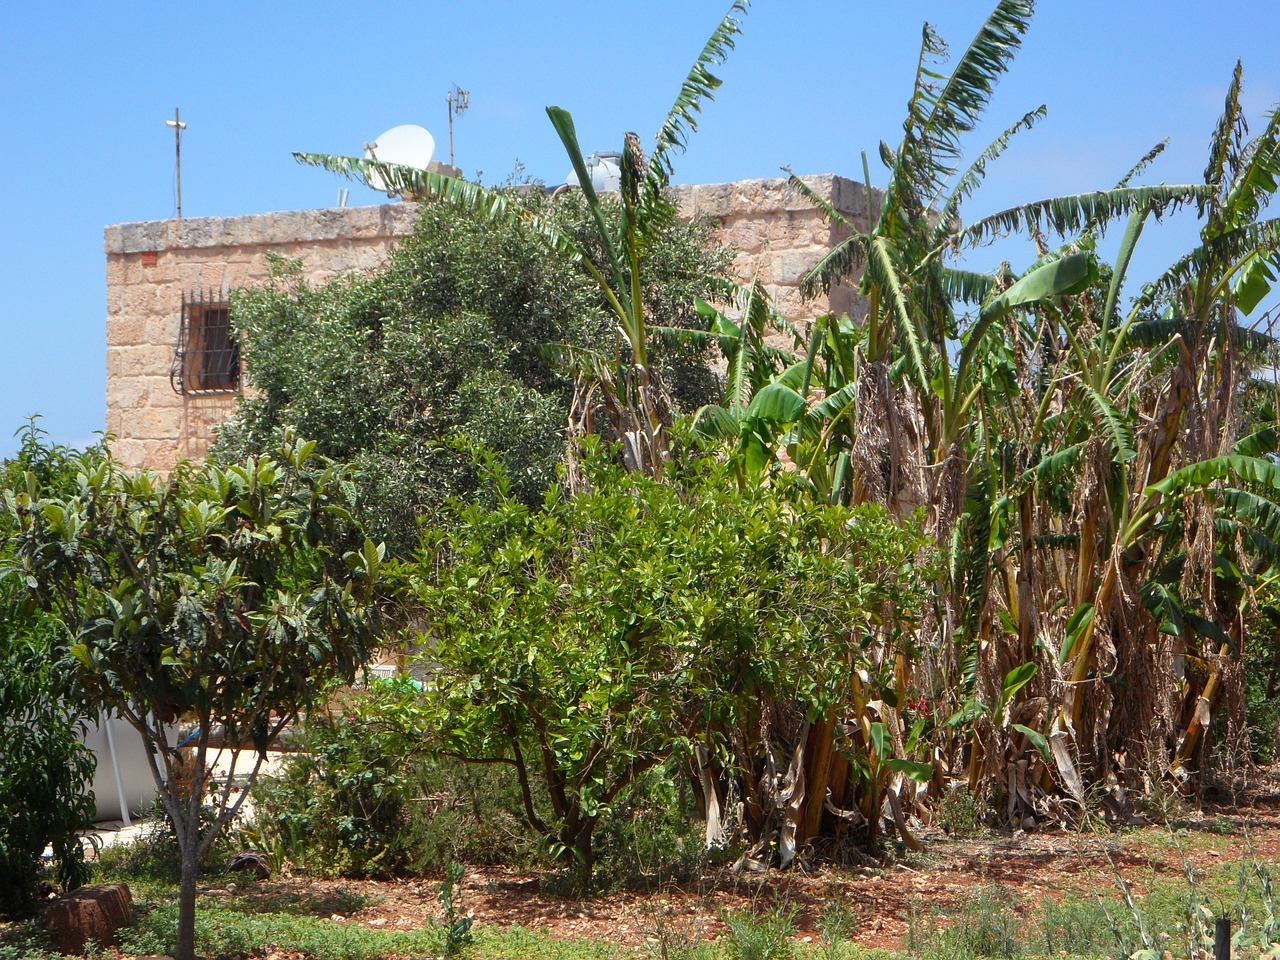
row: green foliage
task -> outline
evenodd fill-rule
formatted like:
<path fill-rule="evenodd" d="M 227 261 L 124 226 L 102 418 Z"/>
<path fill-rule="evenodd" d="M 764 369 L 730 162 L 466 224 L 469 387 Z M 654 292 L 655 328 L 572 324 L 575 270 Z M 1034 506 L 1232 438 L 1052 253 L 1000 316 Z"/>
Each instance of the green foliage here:
<path fill-rule="evenodd" d="M 461 913 L 460 900 L 460 884 L 465 872 L 463 866 L 455 861 L 451 861 L 445 867 L 443 877 L 440 884 L 439 896 L 443 916 L 436 922 L 440 940 L 440 954 L 446 958 L 455 957 L 475 941 L 472 933 L 473 917 Z"/>
<path fill-rule="evenodd" d="M 821 937 L 823 955 L 833 960 L 839 955 L 841 947 L 852 938 L 858 927 L 858 921 L 848 904 L 840 899 L 831 899 L 822 903 L 822 912 L 818 914 L 818 932 Z"/>
<path fill-rule="evenodd" d="M 22 916 L 34 908 L 42 853 L 49 843 L 53 848 L 58 883 L 68 889 L 84 881 L 83 849 L 77 831 L 91 823 L 94 807 L 90 790 L 95 760 L 78 738 L 87 724 L 82 710 L 70 698 L 66 665 L 58 661 L 56 633 L 46 619 L 41 622 L 43 629 L 32 636 L 14 615 L 14 602 L 2 603 L 4 623 L 0 627 L 0 793 L 0 916 Z"/>
<path fill-rule="evenodd" d="M 158 799 L 140 817 L 142 828 L 134 839 L 106 846 L 98 852 L 96 870 L 102 875 L 125 878 L 132 883 L 153 884 L 175 884 L 181 878 L 182 854 L 175 828 L 164 805 Z M 229 855 L 233 850 L 233 838 L 226 833 L 221 833 L 201 861 L 201 870 L 215 873 L 223 868 Z M 199 814 L 202 831 L 211 828 L 217 817 L 217 810 L 207 803 Z"/>
<path fill-rule="evenodd" d="M 707 860 L 701 825 L 693 819 L 693 810 L 681 802 L 681 771 L 675 763 L 669 761 L 642 774 L 631 788 L 623 792 L 602 820 L 593 847 L 599 865 L 594 880 L 602 888 L 645 889 L 685 883 L 698 879 Z"/>
<path fill-rule="evenodd" d="M 1019 937 L 1023 924 L 1014 911 L 1009 892 L 994 884 L 983 888 L 944 913 L 936 907 L 922 913 L 918 904 L 913 906 L 905 943 L 908 950 L 926 958 L 957 958 L 980 957 L 1009 959 L 1021 955 L 1024 946 Z"/>
<path fill-rule="evenodd" d="M 0 575 L 0 751 L 0 917 L 26 915 L 36 907 L 42 852 L 52 846 L 55 878 L 64 889 L 80 885 L 85 873 L 82 842 L 77 832 L 91 822 L 95 806 L 90 792 L 95 760 L 80 740 L 92 712 L 77 695 L 71 665 L 66 661 L 67 634 L 54 619 L 25 604 L 25 585 Z M 72 487 L 74 456 L 68 449 L 49 445 L 33 419 L 23 431 L 19 455 L 0 466 L 0 490 L 26 487 L 26 478 L 64 492 Z M 0 513 L 0 536 L 12 529 L 12 519 Z"/>
<path fill-rule="evenodd" d="M 402 724 L 397 701 L 405 696 L 418 696 L 412 681 L 373 680 L 371 693 L 345 694 L 337 713 L 314 713 L 303 725 L 299 752 L 287 759 L 279 776 L 260 778 L 253 790 L 255 822 L 240 833 L 243 840 L 277 861 L 318 876 L 381 877 L 420 875 L 457 859 L 474 864 L 525 863 L 532 845 L 521 815 L 519 789 L 500 769 L 467 766 L 449 758 L 433 758 L 425 753 L 419 735 Z"/>
<path fill-rule="evenodd" d="M 507 764 L 524 789 L 526 818 L 560 857 L 589 875 L 594 827 L 638 776 L 674 755 L 688 756 L 695 741 L 721 751 L 726 731 L 753 714 L 761 696 L 776 696 L 815 714 L 837 703 L 863 659 L 869 628 L 886 616 L 908 616 L 917 601 L 912 572 L 918 536 L 877 509 L 815 506 L 795 478 L 780 475 L 773 486 L 738 488 L 725 464 L 690 458 L 663 483 L 629 474 L 587 444 L 586 491 L 575 497 L 550 497 L 538 512 L 505 495 L 494 508 L 460 505 L 451 525 L 426 534 L 415 587 L 429 630 L 430 681 L 417 720 L 444 752 L 471 762 Z M 535 808 L 532 785 L 541 779 L 553 816 L 545 820 Z"/>
<path fill-rule="evenodd" d="M 261 779 L 254 787 L 255 821 L 251 834 L 256 845 L 278 851 L 297 868 L 319 876 L 391 877 L 410 872 L 416 866 L 418 838 L 411 815 L 417 772 L 402 737 L 386 736 L 384 727 L 365 724 L 353 714 L 330 717 L 320 712 L 308 718 L 298 752 L 287 759 L 280 776 Z"/>
<path fill-rule="evenodd" d="M 55 949 L 49 941 L 47 933 L 37 920 L 30 920 L 20 925 L 14 924 L 5 929 L 0 929 L 0 960 L 65 960 L 66 955 Z"/>
<path fill-rule="evenodd" d="M 594 418 L 607 419 L 613 437 L 623 441 L 619 452 L 631 469 L 659 476 L 669 455 L 670 396 L 648 355 L 651 321 L 670 326 L 651 309 L 652 290 L 661 288 L 662 273 L 652 254 L 675 224 L 675 209 L 665 192 L 673 170 L 673 154 L 684 150 L 704 101 L 711 98 L 720 81 L 711 71 L 724 62 L 741 30 L 740 16 L 745 14 L 749 0 L 736 0 L 714 31 L 686 77 L 660 131 L 651 157 L 646 157 L 634 132 L 625 135 L 620 165 L 618 196 L 606 202 L 594 190 L 570 113 L 557 106 L 546 107 L 547 114 L 568 155 L 579 184 L 578 192 L 589 214 L 586 231 L 575 234 L 549 216 L 515 202 L 508 195 L 442 173 L 351 157 L 295 153 L 296 160 L 353 178 L 379 177 L 394 194 L 427 199 L 495 224 L 527 229 L 548 257 L 573 266 L 592 285 L 615 329 L 604 350 L 576 343 L 558 343 L 551 349 L 573 372 L 580 388 L 571 415 L 570 440 Z M 682 272 L 705 284 L 707 275 L 684 262 Z M 597 389 L 601 396 L 596 403 L 590 399 Z"/>
<path fill-rule="evenodd" d="M 247 339 L 246 370 L 259 395 L 243 398 L 237 418 L 222 428 L 214 455 L 233 460 L 266 447 L 287 427 L 318 440 L 320 453 L 361 466 L 359 514 L 372 534 L 389 542 L 393 553 L 408 554 L 416 543 L 417 520 L 452 496 L 473 496 L 477 482 L 469 459 L 454 439 L 496 450 L 519 500 L 538 503 L 564 457 L 564 434 L 573 382 L 555 363 L 549 344 L 590 351 L 608 348 L 612 334 L 601 292 L 570 261 L 548 254 L 544 236 L 515 216 L 500 221 L 441 203 L 424 203 L 414 234 L 396 249 L 384 269 L 315 286 L 302 281 L 297 265 L 279 261 L 271 283 L 236 295 L 233 316 Z M 654 322 L 678 328 L 694 325 L 693 299 L 708 292 L 706 277 L 727 262 L 702 226 L 669 223 L 657 233 L 647 253 L 648 280 L 642 298 Z M 540 189 L 499 190 L 514 210 L 549 224 L 590 248 L 588 212 L 576 193 L 551 201 Z M 702 348 L 686 343 L 664 352 L 659 368 L 675 386 L 678 402 L 691 408 L 705 401 L 715 388 Z M 612 222 L 618 215 L 617 204 L 605 203 L 604 215 Z"/>
<path fill-rule="evenodd" d="M 785 904 L 779 904 L 769 911 L 757 912 L 749 908 L 726 913 L 723 918 L 728 931 L 726 950 L 729 960 L 791 960 L 796 955 L 790 939 L 795 930 L 794 909 Z"/>
<path fill-rule="evenodd" d="M 317 960 L 379 960 L 388 956 L 441 956 L 441 932 L 430 927 L 410 931 L 376 930 L 357 923 L 336 923 L 329 919 L 330 910 L 321 915 L 268 911 L 250 902 L 234 901 L 230 903 L 203 903 L 196 925 L 195 940 L 201 956 L 252 955 L 265 948 L 274 947 L 298 951 Z M 161 954 L 173 943 L 177 925 L 176 910 L 171 904 L 153 906 L 133 927 L 122 932 L 122 948 L 130 954 Z"/>
<path fill-rule="evenodd" d="M 201 814 L 211 782 L 208 750 L 215 727 L 228 745 L 230 762 L 250 749 L 258 758 L 246 778 L 251 784 L 271 739 L 332 680 L 350 681 L 369 652 L 376 621 L 375 592 L 384 550 L 361 536 L 345 506 L 348 483 L 342 470 L 315 454 L 315 443 L 290 439 L 274 457 L 258 457 L 229 467 L 179 465 L 166 480 L 151 472 L 125 473 L 106 455 L 94 450 L 76 459 L 74 493 L 45 488 L 29 473 L 23 489 L 4 491 L 9 557 L 0 558 L 0 571 L 23 586 L 30 602 L 56 614 L 75 641 L 69 652 L 77 663 L 76 682 L 93 701 L 127 719 L 149 744 L 148 760 L 182 852 L 183 923 L 176 953 L 190 960 L 197 863 L 242 805 L 245 793 L 233 799 L 231 779 L 208 794 L 218 811 L 211 825 L 201 825 Z M 194 766 L 187 791 L 179 784 L 175 721 L 183 716 L 195 722 Z"/>

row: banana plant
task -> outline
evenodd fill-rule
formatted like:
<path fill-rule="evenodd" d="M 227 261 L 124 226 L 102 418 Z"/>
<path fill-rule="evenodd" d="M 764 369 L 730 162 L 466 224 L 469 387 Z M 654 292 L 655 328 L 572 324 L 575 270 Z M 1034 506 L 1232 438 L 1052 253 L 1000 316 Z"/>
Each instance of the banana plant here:
<path fill-rule="evenodd" d="M 1260 500 L 1228 487 L 1221 496 L 1213 486 L 1224 481 L 1222 469 L 1242 469 L 1266 477 L 1264 449 L 1256 437 L 1225 460 L 1213 456 L 1229 446 L 1243 353 L 1269 339 L 1240 321 L 1256 310 L 1270 292 L 1280 254 L 1280 219 L 1258 219 L 1276 190 L 1280 158 L 1280 109 L 1269 112 L 1262 135 L 1250 141 L 1240 101 L 1242 70 L 1237 63 L 1213 137 L 1197 206 L 1204 220 L 1199 243 L 1142 290 L 1124 316 L 1117 309 L 1120 287 L 1145 220 L 1156 210 L 1150 204 L 1134 210 L 1121 247 L 1094 345 L 1079 367 L 1082 385 L 1096 401 L 1116 453 L 1117 480 L 1110 540 L 1099 574 L 1083 577 L 1063 658 L 1070 667 L 1059 728 L 1074 729 L 1080 720 L 1087 677 L 1097 668 L 1095 637 L 1104 620 L 1109 634 L 1117 634 L 1123 594 L 1136 583 L 1149 601 L 1159 629 L 1174 636 L 1180 651 L 1195 634 L 1206 638 L 1225 655 L 1222 629 L 1212 618 L 1191 615 L 1170 584 L 1159 582 L 1156 544 L 1171 516 L 1180 516 L 1196 498 L 1234 532 L 1242 528 L 1255 547 L 1267 533 L 1255 525 L 1266 516 Z M 1151 425 L 1138 440 L 1127 426 L 1137 413 L 1122 409 L 1144 376 L 1165 388 Z M 1218 556 L 1213 523 L 1199 525 L 1202 555 Z M 1194 745 L 1203 717 L 1197 709 L 1179 742 Z M 1214 563 L 1201 564 L 1200 591 L 1213 594 Z M 1230 512 L 1248 499 L 1250 509 L 1236 517 Z M 1185 766 L 1186 752 L 1180 747 L 1174 763 Z M 1218 684 L 1205 685 L 1211 701 Z M 1168 617 L 1171 603 L 1184 613 Z M 1189 588 L 1193 571 L 1180 579 Z"/>

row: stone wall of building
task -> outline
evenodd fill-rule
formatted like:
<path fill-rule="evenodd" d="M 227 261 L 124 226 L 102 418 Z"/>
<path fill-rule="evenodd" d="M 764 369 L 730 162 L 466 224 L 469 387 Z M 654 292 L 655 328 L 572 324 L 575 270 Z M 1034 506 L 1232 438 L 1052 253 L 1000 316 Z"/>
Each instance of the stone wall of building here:
<path fill-rule="evenodd" d="M 107 293 L 107 428 L 115 456 L 126 466 L 169 470 L 178 460 L 203 458 L 217 428 L 235 409 L 236 393 L 179 394 L 169 377 L 179 341 L 182 298 L 204 291 L 227 291 L 265 281 L 269 271 L 268 252 L 302 260 L 305 279 L 317 283 L 347 272 L 370 270 L 381 264 L 395 243 L 412 231 L 417 204 L 405 204 L 123 224 L 106 227 Z M 827 222 L 820 209 L 780 178 L 672 188 L 682 217 L 709 216 L 716 224 L 721 240 L 738 250 L 733 269 L 743 283 L 759 277 L 781 313 L 797 320 L 831 311 L 853 313 L 857 307 L 851 288 L 835 288 L 830 297 L 803 303 L 797 288 L 802 275 L 848 233 Z M 862 229 L 867 218 L 863 185 L 829 175 L 805 178 L 811 188 Z"/>
<path fill-rule="evenodd" d="M 748 284 L 757 277 L 768 291 L 777 312 L 793 320 L 807 320 L 829 312 L 857 314 L 859 301 L 852 287 L 840 284 L 825 296 L 806 301 L 800 296 L 799 282 L 824 255 L 849 236 L 848 228 L 829 222 L 820 208 L 781 177 L 707 185 L 682 185 L 671 188 L 681 217 L 707 216 L 717 223 L 720 241 L 738 252 L 732 267 L 738 281 Z M 864 184 L 833 175 L 803 177 L 805 184 L 862 231 L 867 230 L 867 205 Z"/>
<path fill-rule="evenodd" d="M 236 393 L 179 394 L 169 375 L 178 346 L 182 298 L 201 291 L 227 291 L 265 281 L 269 271 L 268 252 L 302 260 L 305 278 L 315 283 L 349 271 L 373 269 L 382 263 L 394 243 L 412 230 L 416 208 L 412 205 L 392 205 L 113 225 L 105 229 L 107 288 L 107 398 L 106 427 L 114 453 L 125 466 L 169 470 L 178 460 L 203 458 L 212 440 L 214 428 L 235 411 Z"/>

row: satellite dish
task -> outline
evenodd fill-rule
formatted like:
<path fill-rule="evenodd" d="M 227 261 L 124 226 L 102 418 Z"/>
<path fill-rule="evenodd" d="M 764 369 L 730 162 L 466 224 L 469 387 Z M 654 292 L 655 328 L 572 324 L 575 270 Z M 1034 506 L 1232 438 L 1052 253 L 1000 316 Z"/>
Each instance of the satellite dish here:
<path fill-rule="evenodd" d="M 380 135 L 375 140 L 364 145 L 365 158 L 382 162 L 426 170 L 433 157 L 435 146 L 434 138 L 425 128 L 414 124 L 403 124 L 391 128 Z M 367 179 L 368 184 L 374 189 L 394 197 L 396 192 L 378 172 L 372 170 Z"/>
<path fill-rule="evenodd" d="M 592 187 L 598 193 L 615 192 L 620 189 L 621 172 L 620 168 L 621 154 L 617 152 L 593 152 L 585 160 Z M 566 185 L 581 186 L 576 172 L 571 170 L 565 180 Z"/>

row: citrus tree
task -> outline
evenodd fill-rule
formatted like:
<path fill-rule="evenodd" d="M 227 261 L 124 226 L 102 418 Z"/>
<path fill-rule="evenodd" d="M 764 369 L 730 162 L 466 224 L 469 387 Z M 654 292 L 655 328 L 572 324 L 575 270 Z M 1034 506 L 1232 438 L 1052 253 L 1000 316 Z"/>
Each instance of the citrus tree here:
<path fill-rule="evenodd" d="M 419 720 L 440 751 L 469 762 L 507 764 L 522 786 L 528 822 L 586 882 L 591 872 L 595 826 L 642 772 L 676 754 L 705 771 L 699 782 L 708 815 L 709 840 L 720 840 L 718 814 L 730 779 L 751 808 L 742 829 L 753 845 L 784 848 L 795 832 L 794 783 L 788 786 L 788 759 L 805 746 L 808 724 L 876 670 L 878 626 L 909 619 L 918 602 L 912 562 L 921 542 L 911 528 L 895 524 L 881 508 L 814 505 L 796 483 L 738 489 L 726 465 L 690 456 L 672 466 L 662 481 L 627 472 L 588 442 L 584 466 L 589 483 L 577 496 L 551 496 L 543 510 L 533 510 L 507 496 L 495 508 L 463 507 L 451 525 L 428 535 L 415 575 L 431 665 Z M 854 763 L 862 752 L 860 732 L 846 749 Z M 546 796 L 551 816 L 542 816 L 536 798 Z"/>

